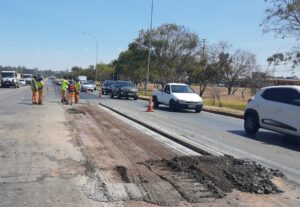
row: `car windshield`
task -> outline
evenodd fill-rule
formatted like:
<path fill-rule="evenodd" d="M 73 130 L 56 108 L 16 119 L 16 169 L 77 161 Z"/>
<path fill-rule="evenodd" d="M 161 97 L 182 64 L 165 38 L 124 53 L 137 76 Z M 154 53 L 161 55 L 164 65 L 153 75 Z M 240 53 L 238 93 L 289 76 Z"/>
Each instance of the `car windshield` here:
<path fill-rule="evenodd" d="M 0 75 L 4 78 L 9 78 L 14 77 L 14 73 L 3 73 Z"/>
<path fill-rule="evenodd" d="M 106 81 L 106 83 L 105 81 L 103 85 L 106 86 L 110 86 L 114 84 L 116 82 L 114 81 Z"/>
<path fill-rule="evenodd" d="M 172 92 L 175 93 L 195 93 L 193 89 L 189 86 L 185 85 L 172 85 L 171 88 Z"/>
<path fill-rule="evenodd" d="M 119 85 L 122 87 L 135 87 L 135 85 L 131 82 L 119 82 Z"/>
<path fill-rule="evenodd" d="M 23 78 L 31 78 L 31 75 L 25 75 L 24 73 Z"/>

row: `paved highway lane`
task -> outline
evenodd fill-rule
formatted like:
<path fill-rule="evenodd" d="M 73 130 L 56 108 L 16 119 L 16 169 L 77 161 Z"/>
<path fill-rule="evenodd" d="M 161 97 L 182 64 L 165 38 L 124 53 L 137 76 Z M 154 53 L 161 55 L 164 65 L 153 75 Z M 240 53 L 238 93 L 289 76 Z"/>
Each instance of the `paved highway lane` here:
<path fill-rule="evenodd" d="M 285 173 L 291 179 L 300 183 L 300 164 L 298 160 L 300 153 L 300 139 L 298 138 L 264 130 L 260 130 L 254 137 L 246 136 L 243 129 L 243 120 L 205 112 L 198 114 L 193 111 L 172 112 L 168 107 L 162 106 L 153 113 L 146 112 L 148 102 L 140 100 L 136 101 L 132 100 L 118 99 L 112 99 L 108 96 L 97 97 L 98 91 L 93 94 L 82 94 L 82 100 L 95 102 L 104 104 L 133 117 L 140 120 L 144 120 L 153 124 L 174 132 L 185 137 L 202 144 L 216 149 L 224 153 L 240 158 L 255 160 L 267 166 L 279 169 Z"/>
<path fill-rule="evenodd" d="M 106 105 L 139 120 L 148 122 L 152 124 L 176 133 L 201 144 L 218 150 L 226 154 L 229 154 L 239 158 L 249 159 L 257 161 L 267 166 L 278 169 L 284 172 L 290 179 L 300 183 L 300 165 L 298 158 L 300 155 L 300 139 L 277 133 L 266 130 L 261 130 L 254 136 L 246 136 L 243 129 L 243 120 L 225 116 L 204 112 L 198 114 L 193 111 L 172 112 L 168 107 L 162 106 L 153 113 L 145 112 L 147 108 L 148 102 L 140 100 L 112 99 L 108 96 L 98 96 L 99 90 L 93 93 L 81 93 L 81 101 L 99 103 Z"/>

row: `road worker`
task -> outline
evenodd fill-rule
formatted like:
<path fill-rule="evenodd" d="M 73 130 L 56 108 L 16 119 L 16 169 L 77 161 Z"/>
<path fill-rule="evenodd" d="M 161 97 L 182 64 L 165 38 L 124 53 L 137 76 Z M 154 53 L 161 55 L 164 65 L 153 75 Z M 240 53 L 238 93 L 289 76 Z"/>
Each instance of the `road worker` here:
<path fill-rule="evenodd" d="M 61 82 L 61 101 L 62 103 L 66 103 L 67 101 L 66 95 L 66 91 L 68 87 L 68 80 L 67 82 L 66 78 L 65 76 Z"/>
<path fill-rule="evenodd" d="M 38 104 L 41 105 L 43 104 L 44 92 L 44 84 L 43 79 L 44 78 L 40 77 L 37 79 L 38 95 Z"/>
<path fill-rule="evenodd" d="M 32 104 L 36 104 L 38 103 L 38 99 L 37 94 L 38 96 L 37 92 L 38 90 L 37 83 L 37 77 L 38 76 L 34 75 L 31 81 L 32 98 Z"/>
<path fill-rule="evenodd" d="M 79 103 L 80 95 L 81 85 L 79 79 L 76 79 L 75 86 L 75 103 Z"/>
<path fill-rule="evenodd" d="M 73 80 L 71 81 L 70 82 L 70 83 L 68 87 L 69 94 L 68 95 L 68 104 L 69 102 L 71 106 L 72 105 L 74 101 L 75 91 L 75 85 Z"/>

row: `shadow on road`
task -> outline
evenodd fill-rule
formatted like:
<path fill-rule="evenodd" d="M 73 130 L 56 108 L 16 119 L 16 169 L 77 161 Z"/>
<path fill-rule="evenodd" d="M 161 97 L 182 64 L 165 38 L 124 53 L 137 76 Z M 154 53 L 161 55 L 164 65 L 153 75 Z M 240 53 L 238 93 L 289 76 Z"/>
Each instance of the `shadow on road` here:
<path fill-rule="evenodd" d="M 260 131 L 254 135 L 248 135 L 242 130 L 229 130 L 228 132 L 250 139 L 265 143 L 266 144 L 272 145 L 276 145 L 282 147 L 299 152 L 300 152 L 300 138 L 294 136 L 282 134 L 274 132 L 268 131 Z"/>
<path fill-rule="evenodd" d="M 159 108 L 154 108 L 154 110 L 169 112 L 176 113 L 189 113 L 198 114 L 194 112 L 196 111 L 194 110 L 187 110 L 185 109 L 173 111 L 173 110 L 169 108 L 171 107 L 165 106 L 159 106 Z M 147 108 L 149 106 L 147 105 L 143 106 Z"/>
<path fill-rule="evenodd" d="M 33 104 L 30 102 L 31 103 L 27 102 L 18 102 L 18 104 L 27 105 L 35 106 L 33 105 L 35 104 Z"/>

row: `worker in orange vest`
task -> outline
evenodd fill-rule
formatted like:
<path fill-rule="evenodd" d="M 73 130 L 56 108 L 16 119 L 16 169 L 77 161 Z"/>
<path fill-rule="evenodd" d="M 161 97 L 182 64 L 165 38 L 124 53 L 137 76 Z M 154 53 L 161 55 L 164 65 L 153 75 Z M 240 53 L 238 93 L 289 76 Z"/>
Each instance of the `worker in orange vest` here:
<path fill-rule="evenodd" d="M 75 85 L 73 80 L 71 81 L 70 82 L 70 83 L 68 87 L 69 94 L 68 95 L 68 104 L 69 102 L 71 106 L 74 101 L 75 91 Z M 70 100 L 71 98 L 71 102 Z"/>
<path fill-rule="evenodd" d="M 76 79 L 75 86 L 75 103 L 79 103 L 80 95 L 81 86 L 80 81 L 79 79 Z"/>

